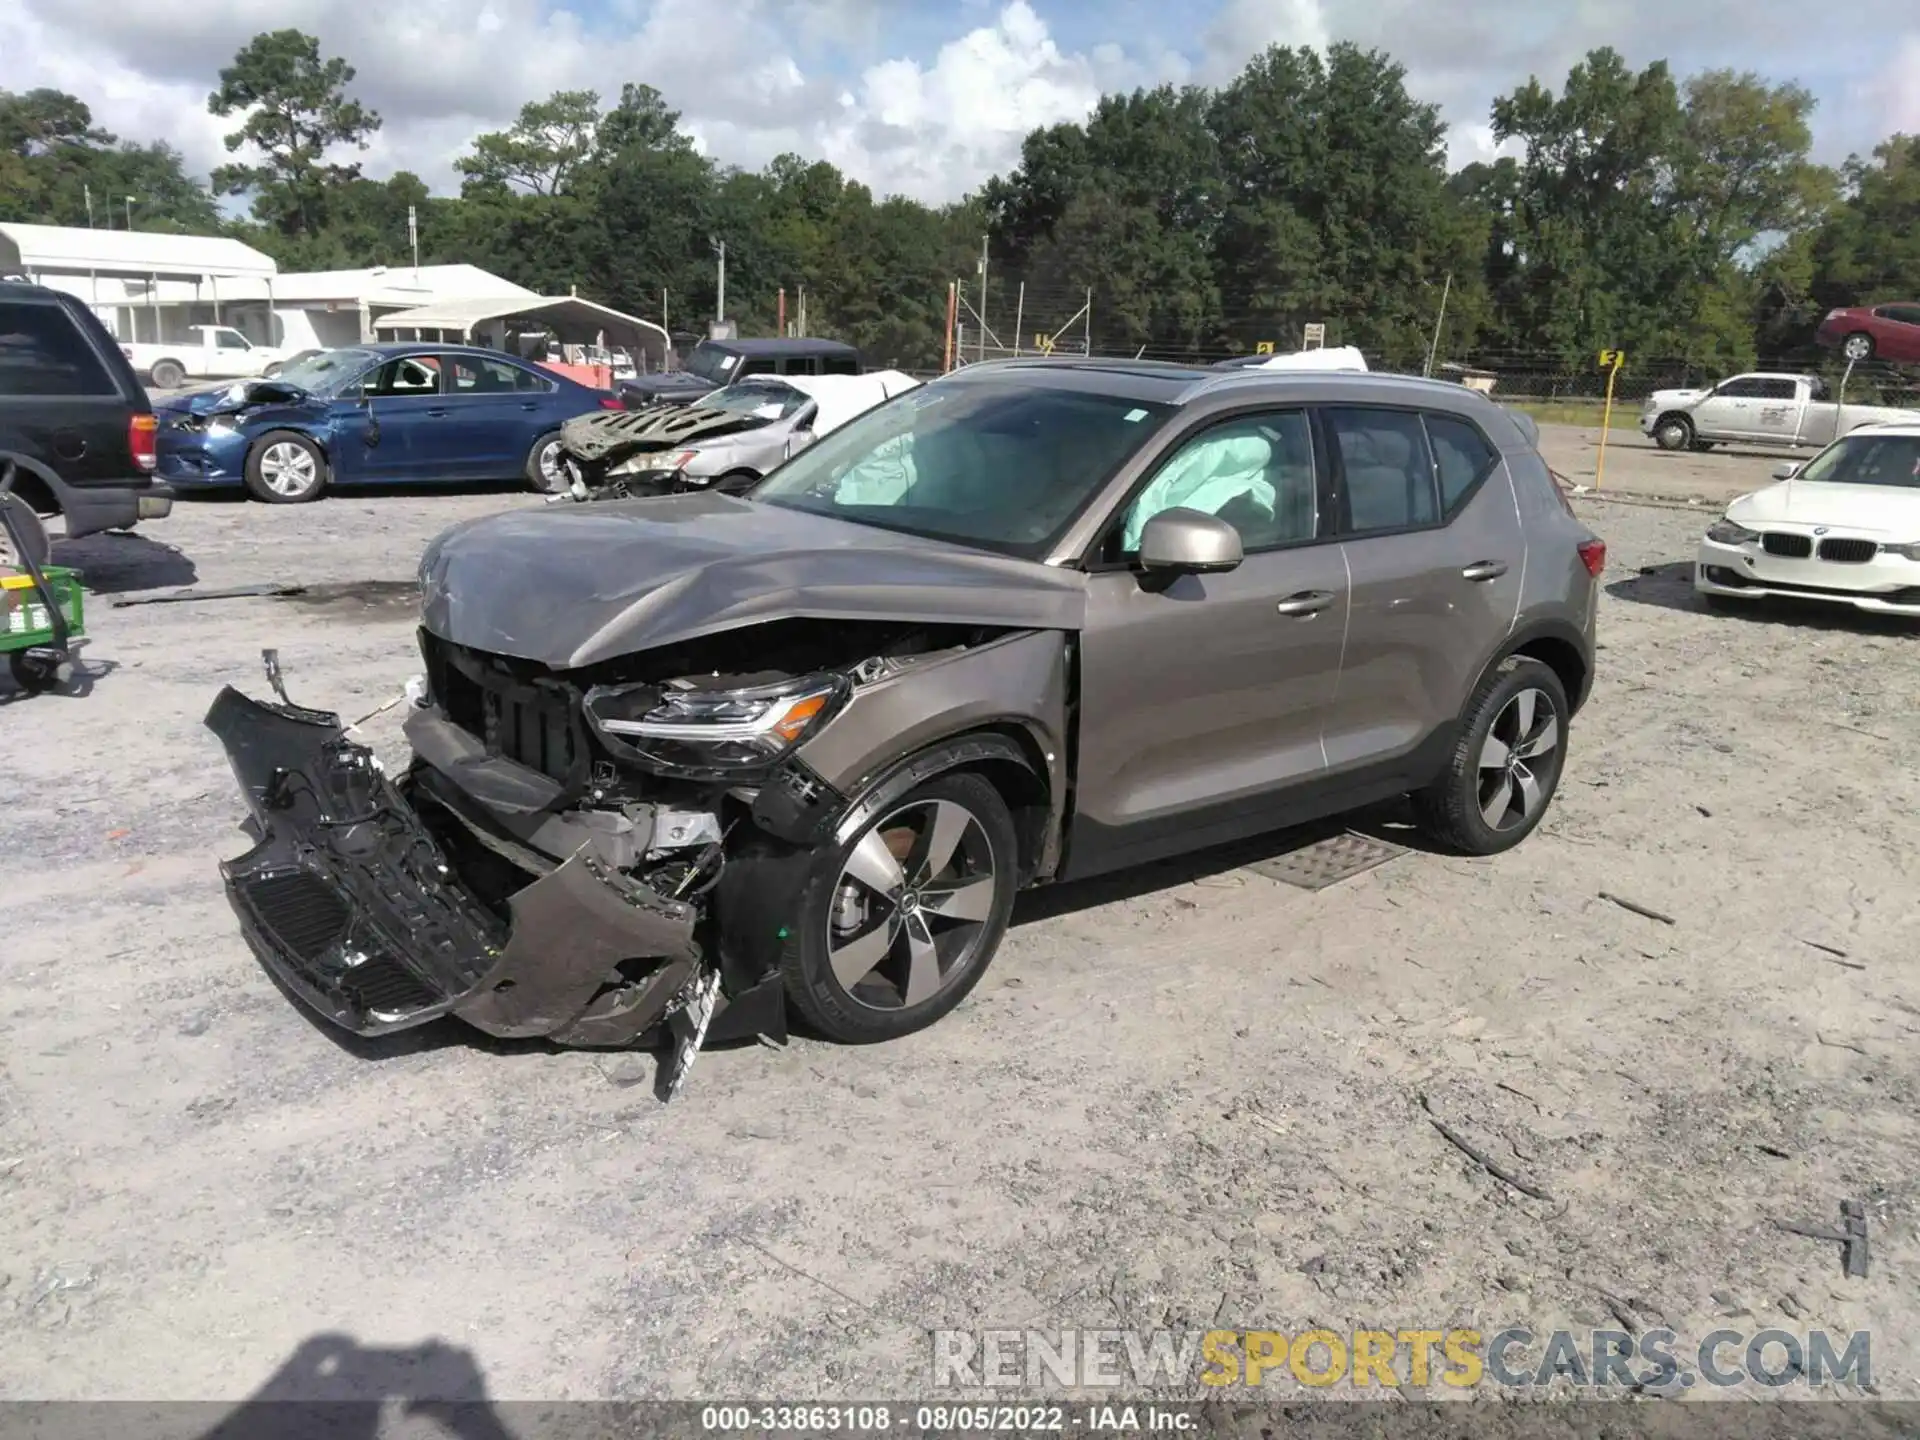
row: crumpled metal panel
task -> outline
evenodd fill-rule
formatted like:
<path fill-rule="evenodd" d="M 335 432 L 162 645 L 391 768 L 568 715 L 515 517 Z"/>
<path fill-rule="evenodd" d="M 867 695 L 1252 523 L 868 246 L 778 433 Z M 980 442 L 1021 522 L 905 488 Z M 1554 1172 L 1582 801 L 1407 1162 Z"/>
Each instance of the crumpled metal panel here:
<path fill-rule="evenodd" d="M 584 462 L 611 461 L 638 451 L 672 449 L 700 439 L 752 427 L 759 422 L 743 412 L 696 406 L 680 407 L 658 407 L 635 411 L 597 411 L 573 418 L 562 425 L 561 442 L 564 452 Z"/>

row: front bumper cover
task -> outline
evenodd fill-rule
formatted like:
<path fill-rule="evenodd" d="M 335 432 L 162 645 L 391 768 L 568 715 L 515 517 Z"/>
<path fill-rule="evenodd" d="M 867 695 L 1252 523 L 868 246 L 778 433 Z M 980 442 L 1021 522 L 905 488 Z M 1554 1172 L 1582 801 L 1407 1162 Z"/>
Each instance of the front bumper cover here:
<path fill-rule="evenodd" d="M 337 714 L 256 701 L 227 686 L 217 697 L 205 722 L 223 744 L 252 811 L 258 844 L 221 868 L 227 893 L 254 953 L 290 992 L 332 1023 L 365 1037 L 402 1030 L 451 1013 L 496 1037 L 543 1037 L 568 1046 L 623 1046 L 698 998 L 697 911 L 603 866 L 584 851 L 510 896 L 505 923 L 460 881 L 444 850 L 367 747 L 349 740 Z"/>

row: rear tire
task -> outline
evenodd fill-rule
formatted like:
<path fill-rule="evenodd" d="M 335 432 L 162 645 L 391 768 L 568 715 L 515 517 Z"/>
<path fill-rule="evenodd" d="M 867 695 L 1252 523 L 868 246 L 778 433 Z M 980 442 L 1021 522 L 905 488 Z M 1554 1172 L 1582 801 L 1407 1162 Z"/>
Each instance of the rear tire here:
<path fill-rule="evenodd" d="M 275 430 L 263 435 L 250 449 L 245 468 L 245 484 L 255 497 L 267 503 L 280 504 L 304 503 L 319 498 L 328 483 L 328 468 L 324 457 L 311 439 L 295 431 Z"/>
<path fill-rule="evenodd" d="M 1537 827 L 1549 807 L 1563 769 L 1570 707 L 1562 682 L 1550 666 L 1526 656 L 1508 656 L 1481 682 L 1462 717 L 1460 738 L 1442 776 L 1411 797 L 1417 822 L 1428 837 L 1456 853 L 1485 856 L 1503 852 L 1520 843 Z"/>
<path fill-rule="evenodd" d="M 549 494 L 557 493 L 567 487 L 568 479 L 561 465 L 561 445 L 560 432 L 556 430 L 540 436 L 531 447 L 523 472 L 531 488 L 538 493 Z"/>
<path fill-rule="evenodd" d="M 930 1026 L 958 1005 L 984 974 L 1005 934 L 1018 884 L 1018 842 L 1010 811 L 997 789 L 979 774 L 956 772 L 937 776 L 882 808 L 848 843 L 816 852 L 780 957 L 787 995 L 805 1019 L 826 1037 L 842 1043 L 863 1044 L 895 1039 Z"/>
<path fill-rule="evenodd" d="M 1858 361 L 1871 360 L 1875 351 L 1875 345 L 1872 336 L 1865 332 L 1853 332 L 1845 337 L 1841 346 L 1841 353 L 1847 360 Z"/>
<path fill-rule="evenodd" d="M 43 568 L 49 563 L 51 555 L 51 541 L 43 521 L 28 503 L 17 494 L 9 493 L 0 496 L 0 506 L 4 506 L 20 535 L 25 557 L 31 559 L 36 566 Z M 0 565 L 18 564 L 20 556 L 14 554 L 14 547 L 5 528 L 0 526 Z"/>
<path fill-rule="evenodd" d="M 152 381 L 155 388 L 167 390 L 179 388 L 185 378 L 184 369 L 177 361 L 163 360 L 153 366 L 151 372 Z"/>
<path fill-rule="evenodd" d="M 1694 442 L 1694 430 L 1690 421 L 1683 416 L 1662 416 L 1657 423 L 1653 433 L 1656 444 L 1663 450 L 1677 451 L 1687 449 Z"/>
<path fill-rule="evenodd" d="M 61 681 L 57 670 L 44 667 L 29 659 L 25 652 L 12 652 L 8 657 L 10 674 L 20 690 L 30 695 L 41 694 L 55 687 Z"/>

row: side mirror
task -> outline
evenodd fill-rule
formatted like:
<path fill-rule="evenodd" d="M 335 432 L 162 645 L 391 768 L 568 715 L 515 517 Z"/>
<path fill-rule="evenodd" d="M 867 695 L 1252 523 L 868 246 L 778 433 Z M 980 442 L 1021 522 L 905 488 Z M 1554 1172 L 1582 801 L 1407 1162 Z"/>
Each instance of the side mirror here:
<path fill-rule="evenodd" d="M 1772 475 L 1775 480 L 1785 481 L 1795 477 L 1802 468 L 1800 462 L 1781 462 L 1774 467 Z"/>
<path fill-rule="evenodd" d="M 1187 508 L 1171 508 L 1149 518 L 1143 530 L 1137 560 L 1142 570 L 1167 576 L 1188 573 L 1222 573 L 1238 568 L 1244 557 L 1241 535 L 1233 526 L 1213 515 Z"/>

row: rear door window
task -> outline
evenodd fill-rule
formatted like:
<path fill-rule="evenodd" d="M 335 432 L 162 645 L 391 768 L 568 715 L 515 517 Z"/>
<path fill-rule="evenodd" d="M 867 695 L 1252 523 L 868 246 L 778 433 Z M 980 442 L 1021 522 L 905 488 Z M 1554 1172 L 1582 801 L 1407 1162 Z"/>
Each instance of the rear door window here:
<path fill-rule="evenodd" d="M 1785 378 L 1769 378 L 1759 382 L 1761 389 L 1760 399 L 1793 401 L 1799 392 L 1795 381 Z"/>
<path fill-rule="evenodd" d="M 1349 533 L 1360 535 L 1395 531 L 1436 524 L 1441 513 L 1435 479 L 1435 470 L 1421 416 L 1413 412 L 1353 407 L 1328 409 L 1324 412 L 1328 433 L 1344 477 L 1340 487 Z"/>
<path fill-rule="evenodd" d="M 860 373 L 860 365 L 854 357 L 834 355 L 822 357 L 819 373 L 830 375 L 850 375 Z"/>
<path fill-rule="evenodd" d="M 445 367 L 448 383 L 448 393 L 457 396 L 483 396 L 515 393 L 519 388 L 520 370 L 503 362 L 469 356 L 449 356 Z"/>
<path fill-rule="evenodd" d="M 750 376 L 776 373 L 775 361 L 765 358 L 749 358 L 741 363 L 732 378 L 736 379 Z"/>
<path fill-rule="evenodd" d="M 0 302 L 0 396 L 67 396 L 119 397 L 120 389 L 76 322 L 58 302 Z"/>
<path fill-rule="evenodd" d="M 1715 394 L 1716 398 L 1743 399 L 1760 398 L 1763 394 L 1763 382 L 1756 377 L 1742 377 L 1727 382 L 1716 389 Z"/>

